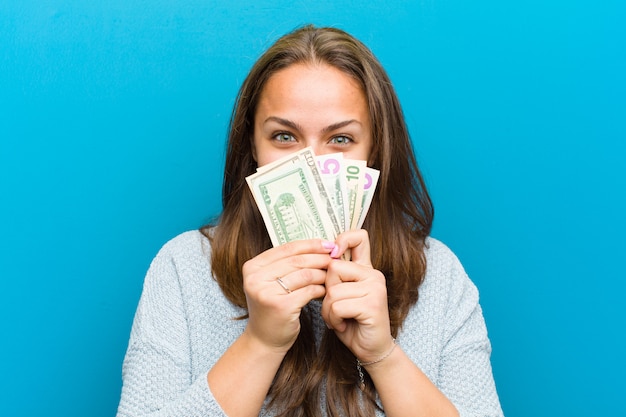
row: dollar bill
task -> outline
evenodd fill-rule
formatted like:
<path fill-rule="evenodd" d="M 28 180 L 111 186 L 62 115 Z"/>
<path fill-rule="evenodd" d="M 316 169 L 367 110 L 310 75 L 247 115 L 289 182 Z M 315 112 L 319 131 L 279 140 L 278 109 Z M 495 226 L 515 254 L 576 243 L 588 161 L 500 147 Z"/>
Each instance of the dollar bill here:
<path fill-rule="evenodd" d="M 361 212 L 361 207 L 363 200 L 363 188 L 365 181 L 365 174 L 366 162 L 359 160 L 344 159 L 344 163 L 342 175 L 345 177 L 346 183 L 348 200 L 347 205 L 349 216 L 349 221 L 347 224 L 347 230 L 356 228 Z"/>
<path fill-rule="evenodd" d="M 375 169 L 367 167 L 365 171 L 365 181 L 363 189 L 363 193 L 362 206 L 361 204 L 359 219 L 356 228 L 358 229 L 362 228 L 365 218 L 366 217 L 372 202 L 374 193 L 375 192 L 380 172 Z"/>
<path fill-rule="evenodd" d="M 308 147 L 257 169 L 256 173 L 246 178 L 248 184 L 263 218 L 273 245 L 277 246 L 295 240 L 315 238 L 334 240 L 337 235 L 347 230 L 361 228 L 371 205 L 379 177 L 379 172 L 366 166 L 366 161 L 346 159 L 342 153 L 338 153 L 315 156 L 312 148 Z"/>
<path fill-rule="evenodd" d="M 253 174 L 246 179 L 266 225 L 273 245 L 277 246 L 294 240 L 314 238 L 320 238 L 332 241 L 342 230 L 317 167 L 314 154 L 311 148 L 305 148 L 288 156 Z"/>
<path fill-rule="evenodd" d="M 346 206 L 346 202 L 348 201 L 345 177 L 342 173 L 343 161 L 343 153 L 334 153 L 330 154 L 316 156 L 316 160 L 321 177 L 328 194 L 337 218 L 340 224 L 341 231 L 346 231 L 350 221 L 349 212 Z"/>

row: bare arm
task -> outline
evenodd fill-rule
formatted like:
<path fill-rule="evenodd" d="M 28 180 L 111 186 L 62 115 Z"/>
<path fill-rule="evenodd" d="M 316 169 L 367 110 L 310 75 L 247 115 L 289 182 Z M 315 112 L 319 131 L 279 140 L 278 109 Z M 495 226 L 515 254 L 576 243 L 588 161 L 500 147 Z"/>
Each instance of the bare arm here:
<path fill-rule="evenodd" d="M 257 416 L 267 395 L 273 379 L 286 353 L 278 349 L 270 349 L 245 331 L 231 346 L 212 368 L 208 374 L 207 380 L 214 397 L 229 416 Z"/>
<path fill-rule="evenodd" d="M 382 403 L 387 417 L 411 416 L 415 417 L 426 416 L 459 416 L 458 412 L 451 402 L 405 354 L 400 348 L 396 347 L 390 356 L 381 361 L 366 368 L 373 381 Z"/>
<path fill-rule="evenodd" d="M 338 237 L 337 243 L 340 250 L 332 254 L 338 257 L 347 249 L 351 249 L 352 261 L 334 260 L 329 266 L 326 284 L 327 291 L 322 310 L 323 317 L 344 344 L 364 363 L 376 361 L 366 368 L 374 383 L 387 417 L 417 417 L 421 416 L 436 417 L 458 416 L 457 410 L 449 400 L 405 354 L 399 347 L 393 347 L 390 330 L 385 279 L 381 272 L 373 269 L 370 260 L 369 238 L 365 230 L 346 232 Z"/>

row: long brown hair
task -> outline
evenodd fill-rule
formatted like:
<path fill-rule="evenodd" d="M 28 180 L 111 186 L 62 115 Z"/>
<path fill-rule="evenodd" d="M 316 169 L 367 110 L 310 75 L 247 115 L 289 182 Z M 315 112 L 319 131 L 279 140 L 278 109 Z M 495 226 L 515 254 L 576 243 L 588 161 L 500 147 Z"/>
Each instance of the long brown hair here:
<path fill-rule="evenodd" d="M 322 63 L 333 66 L 352 77 L 360 84 L 368 103 L 373 142 L 368 165 L 381 171 L 378 186 L 364 226 L 369 233 L 373 266 L 385 274 L 387 281 L 388 301 L 392 334 L 396 336 L 411 307 L 418 301 L 418 289 L 425 275 L 426 263 L 424 252 L 425 239 L 430 233 L 434 211 L 416 162 L 401 107 L 387 74 L 368 48 L 349 34 L 337 29 L 305 26 L 283 36 L 260 57 L 251 70 L 240 89 L 230 122 L 222 196 L 223 212 L 216 223 L 205 226 L 201 230 L 211 241 L 212 271 L 224 294 L 235 305 L 246 308 L 246 301 L 243 287 L 242 264 L 272 246 L 263 221 L 244 178 L 256 171 L 257 165 L 253 158 L 252 145 L 255 112 L 259 98 L 268 79 L 278 71 L 296 63 Z M 284 359 L 270 390 L 271 406 L 284 416 L 320 416 L 321 387 L 325 378 L 326 409 L 330 416 L 372 416 L 376 408 L 374 385 L 366 376 L 365 399 L 360 398 L 355 357 L 338 339 L 332 330 L 326 332 L 317 351 L 311 319 L 306 308 L 301 315 L 302 326 L 298 338 Z"/>

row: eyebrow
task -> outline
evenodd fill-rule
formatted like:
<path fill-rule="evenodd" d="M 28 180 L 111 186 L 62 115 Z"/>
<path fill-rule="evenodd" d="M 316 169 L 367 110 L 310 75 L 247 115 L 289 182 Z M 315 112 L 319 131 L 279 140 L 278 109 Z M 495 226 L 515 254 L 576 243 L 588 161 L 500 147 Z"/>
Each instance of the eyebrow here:
<path fill-rule="evenodd" d="M 296 123 L 290 120 L 274 116 L 271 116 L 265 119 L 264 123 L 271 121 L 276 122 L 285 126 L 289 127 L 298 131 L 302 131 L 302 128 Z M 323 133 L 327 133 L 341 128 L 353 123 L 361 124 L 360 122 L 354 119 L 351 119 L 339 122 L 330 125 L 326 127 L 322 130 Z"/>

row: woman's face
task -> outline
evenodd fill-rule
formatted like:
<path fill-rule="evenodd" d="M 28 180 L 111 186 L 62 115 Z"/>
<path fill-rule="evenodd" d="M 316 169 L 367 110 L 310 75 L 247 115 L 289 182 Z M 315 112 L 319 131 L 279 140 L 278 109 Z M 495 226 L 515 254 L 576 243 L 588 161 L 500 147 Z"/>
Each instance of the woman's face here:
<path fill-rule="evenodd" d="M 254 123 L 253 154 L 258 166 L 262 166 L 305 147 L 311 146 L 316 155 L 343 152 L 345 158 L 368 160 L 373 141 L 366 98 L 358 83 L 340 70 L 326 64 L 294 64 L 272 75 L 262 90 L 256 111 Z"/>

